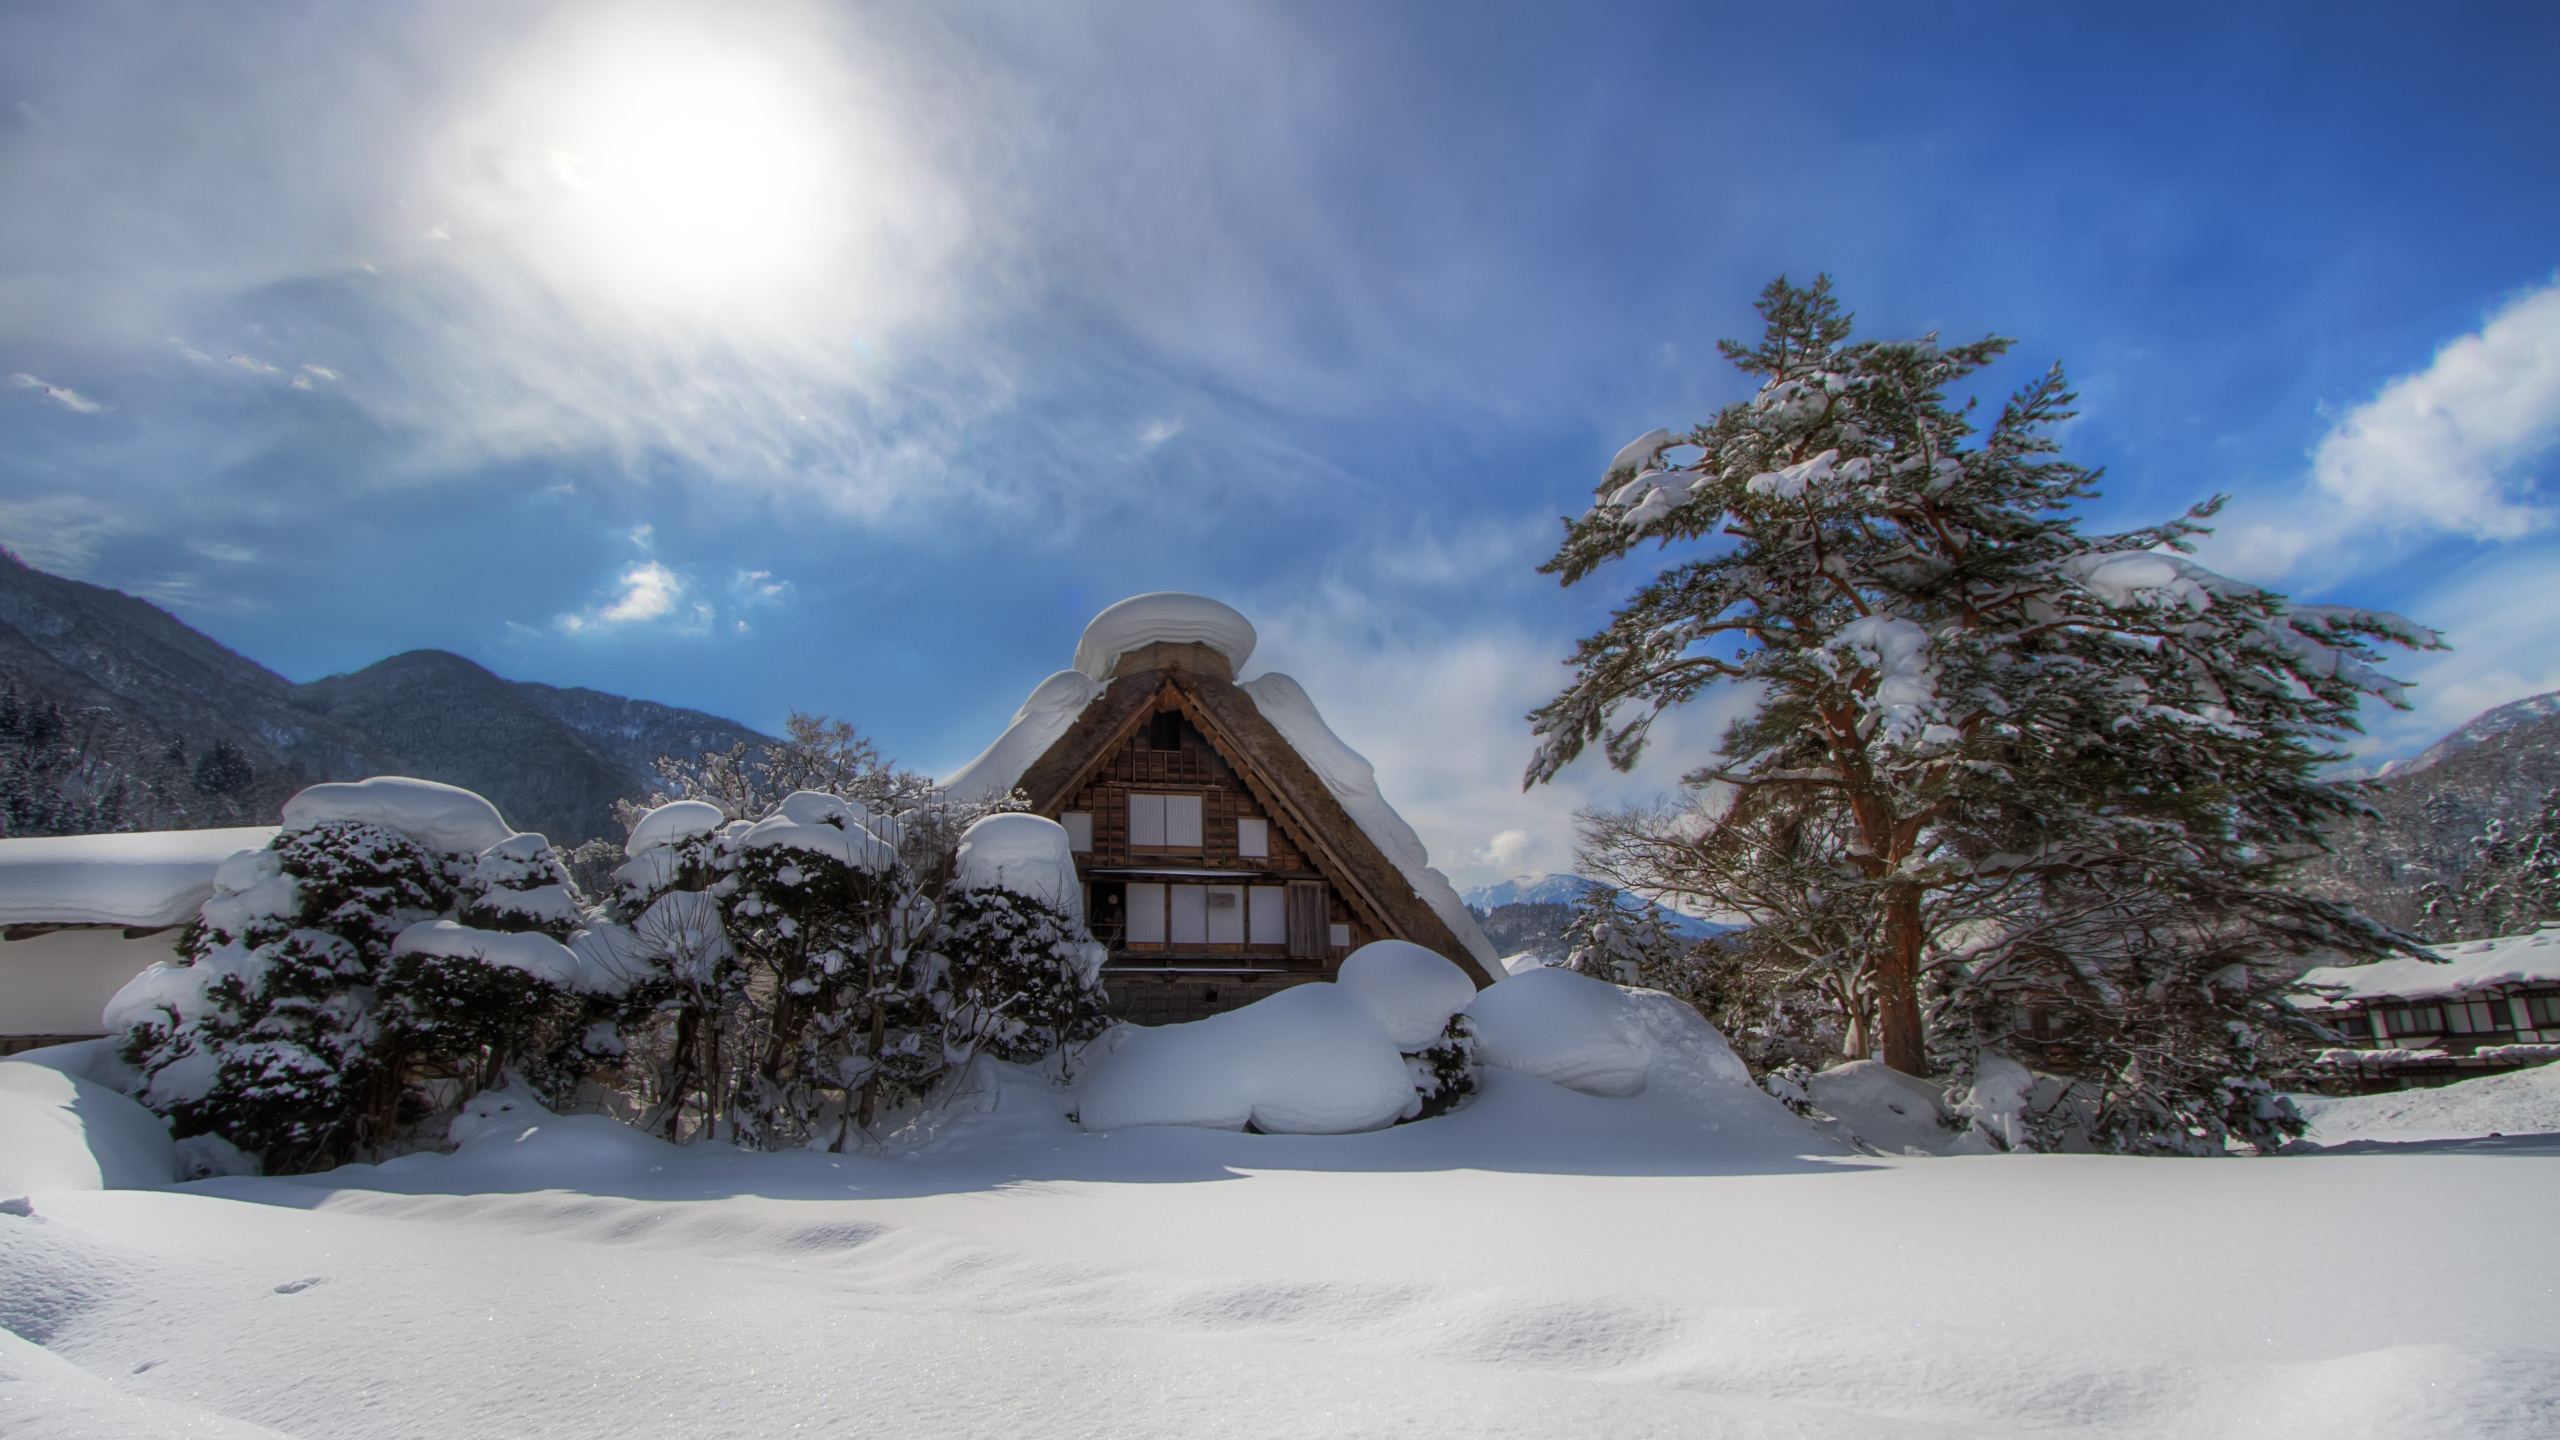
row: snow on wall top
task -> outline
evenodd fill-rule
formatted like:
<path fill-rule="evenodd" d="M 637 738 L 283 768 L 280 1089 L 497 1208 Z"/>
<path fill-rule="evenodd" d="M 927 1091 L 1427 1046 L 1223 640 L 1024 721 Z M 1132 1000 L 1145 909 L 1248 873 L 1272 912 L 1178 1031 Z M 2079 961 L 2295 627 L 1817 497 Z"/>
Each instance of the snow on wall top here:
<path fill-rule="evenodd" d="M 1207 597 L 1177 592 L 1154 592 L 1125 599 L 1103 610 L 1088 624 L 1075 652 L 1074 669 L 1095 682 L 1108 682 L 1120 656 L 1158 642 L 1204 643 L 1226 655 L 1236 674 L 1241 672 L 1258 641 L 1253 625 L 1234 608 Z"/>
<path fill-rule="evenodd" d="M 2449 963 L 2432 963 L 2408 957 L 2354 966 L 2317 968 L 2304 973 L 2305 985 L 2348 987 L 2335 1003 L 2381 998 L 2419 999 L 2445 996 L 2502 985 L 2560 982 L 2560 926 L 2550 926 L 2528 934 L 2435 946 Z M 2324 1008 L 2320 1002 L 2305 1000 L 2305 1008 Z"/>
<path fill-rule="evenodd" d="M 1378 789 L 1373 767 L 1332 732 L 1298 683 L 1286 674 L 1272 672 L 1238 686 L 1325 784 L 1357 825 L 1401 873 L 1471 955 L 1491 971 L 1500 957 L 1444 874 L 1429 865 L 1427 850 L 1412 827 L 1387 803 Z"/>
<path fill-rule="evenodd" d="M 955 858 L 955 882 L 961 889 L 1001 889 L 1036 898 L 1081 921 L 1083 917 L 1082 886 L 1075 869 L 1070 839 L 1065 829 L 1052 819 L 1025 813 L 987 815 L 972 824 L 962 835 Z"/>
<path fill-rule="evenodd" d="M 379 825 L 399 832 L 433 851 L 476 855 L 515 833 L 489 801 L 473 792 L 455 786 L 408 777 L 376 776 L 359 782 L 318 784 L 300 791 L 282 807 L 283 830 L 296 833 L 330 821 L 352 821 Z"/>
<path fill-rule="evenodd" d="M 86 924 L 152 927 L 183 923 L 212 895 L 216 869 L 233 854 L 265 848 L 279 832 L 273 826 L 0 839 L 0 924 Z"/>

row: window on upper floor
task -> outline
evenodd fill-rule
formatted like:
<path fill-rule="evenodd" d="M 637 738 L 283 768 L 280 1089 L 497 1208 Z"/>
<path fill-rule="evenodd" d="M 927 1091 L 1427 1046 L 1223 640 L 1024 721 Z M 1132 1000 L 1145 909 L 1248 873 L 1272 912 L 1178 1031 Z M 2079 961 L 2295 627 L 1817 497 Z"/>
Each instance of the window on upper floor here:
<path fill-rule="evenodd" d="M 1068 834 L 1071 851 L 1078 853 L 1090 853 L 1093 848 L 1093 815 L 1089 812 L 1066 812 L 1059 817 L 1060 823 Z"/>
<path fill-rule="evenodd" d="M 1269 854 L 1269 821 L 1256 818 L 1240 818 L 1237 822 L 1237 854 L 1245 858 L 1267 858 Z"/>
<path fill-rule="evenodd" d="M 1202 845 L 1203 796 L 1138 792 L 1129 796 L 1129 843 L 1133 849 L 1199 849 Z"/>

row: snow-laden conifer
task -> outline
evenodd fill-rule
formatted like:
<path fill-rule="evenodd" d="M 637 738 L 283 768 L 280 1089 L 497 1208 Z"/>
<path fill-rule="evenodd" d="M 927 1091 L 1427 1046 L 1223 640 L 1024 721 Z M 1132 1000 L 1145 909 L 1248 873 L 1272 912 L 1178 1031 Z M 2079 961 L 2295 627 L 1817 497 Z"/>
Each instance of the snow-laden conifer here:
<path fill-rule="evenodd" d="M 1527 779 L 1540 783 L 1596 742 L 1619 767 L 1633 766 L 1656 716 L 1716 685 L 1748 686 L 1761 703 L 1730 730 L 1664 829 L 1638 825 L 1640 889 L 1705 889 L 1707 902 L 1786 932 L 1842 970 L 1887 1062 L 1913 1075 L 1930 1070 L 1928 1015 L 2051 960 L 2106 994 L 2140 974 L 2141 989 L 2196 980 L 2164 956 L 2213 955 L 2215 971 L 2326 950 L 2370 956 L 2403 941 L 2349 910 L 2284 891 L 2281 868 L 2359 801 L 2315 776 L 2367 696 L 2398 704 L 2398 687 L 2374 666 L 2381 646 L 2436 647 L 2433 634 L 2385 612 L 2306 605 L 2203 569 L 2186 555 L 2219 501 L 2162 525 L 2107 536 L 2080 534 L 2074 508 L 2095 495 L 2096 474 L 2060 458 L 2049 429 L 2072 412 L 2059 366 L 2019 390 L 1982 435 L 1946 391 L 2005 352 L 2010 342 L 1856 341 L 1825 280 L 1803 288 L 1779 280 L 1761 297 L 1762 342 L 1722 348 L 1761 388 L 1684 436 L 1657 430 L 1621 453 L 1546 571 L 1575 584 L 1650 539 L 1691 552 L 1656 575 L 1573 657 L 1573 684 L 1532 716 L 1540 742 Z M 2260 995 L 2256 982 L 2215 994 Z"/>

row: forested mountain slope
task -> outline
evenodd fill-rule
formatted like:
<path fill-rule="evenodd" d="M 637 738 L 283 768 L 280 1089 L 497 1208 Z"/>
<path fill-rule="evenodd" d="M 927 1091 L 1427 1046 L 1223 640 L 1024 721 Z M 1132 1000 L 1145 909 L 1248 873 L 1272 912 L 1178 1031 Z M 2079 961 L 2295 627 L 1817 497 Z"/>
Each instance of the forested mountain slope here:
<path fill-rule="evenodd" d="M 297 685 L 197 632 L 158 607 L 120 592 L 40 572 L 0 552 L 0 830 L 15 834 L 122 828 L 177 828 L 272 821 L 282 799 L 309 782 L 397 772 L 464 786 L 489 796 L 514 823 L 566 843 L 620 833 L 610 817 L 613 801 L 647 794 L 653 758 L 765 741 L 756 731 L 705 713 L 591 691 L 507 680 L 466 659 L 440 651 L 411 651 L 353 673 Z"/>
<path fill-rule="evenodd" d="M 2314 893 L 2350 900 L 2376 918 L 2435 939 L 2471 938 L 2480 918 L 2465 912 L 2462 883 L 2485 865 L 2501 863 L 2493 846 L 2515 847 L 2549 823 L 2549 801 L 2560 785 L 2560 696 L 2543 695 L 2480 715 L 2404 767 L 2394 767 L 2373 784 L 2374 814 L 2330 836 L 2333 853 L 2307 864 L 2299 882 Z M 2520 923 L 2520 916 L 2503 913 L 2493 918 L 2500 926 Z"/>

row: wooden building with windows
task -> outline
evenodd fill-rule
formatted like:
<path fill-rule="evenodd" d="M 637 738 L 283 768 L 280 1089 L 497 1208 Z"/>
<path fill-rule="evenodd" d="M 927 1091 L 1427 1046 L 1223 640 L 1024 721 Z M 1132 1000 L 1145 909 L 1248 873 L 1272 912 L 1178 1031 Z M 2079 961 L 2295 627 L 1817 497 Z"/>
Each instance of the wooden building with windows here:
<path fill-rule="evenodd" d="M 2560 1061 L 2560 922 L 2521 935 L 2452 943 L 2436 947 L 2446 963 L 2407 959 L 2311 970 L 2302 978 L 2321 995 L 2302 1007 L 2347 1042 L 2320 1055 L 2322 1066 L 2350 1089 L 2398 1089 L 2438 1086 L 2491 1073 Z"/>
<path fill-rule="evenodd" d="M 1227 606 L 1192 595 L 1149 595 L 1122 602 L 1095 619 L 1078 651 L 1078 668 L 1045 681 L 999 743 L 948 783 L 957 794 L 1019 789 L 1034 810 L 1066 827 L 1086 891 L 1088 926 L 1111 953 L 1104 975 L 1118 1014 L 1144 1024 L 1190 1019 L 1248 1003 L 1294 983 L 1330 978 L 1344 957 L 1373 939 L 1405 939 L 1445 955 L 1483 985 L 1492 983 L 1493 949 L 1411 833 L 1378 796 L 1365 764 L 1326 729 L 1293 680 L 1277 675 L 1237 684 L 1234 673 L 1254 646 L 1251 625 Z"/>

